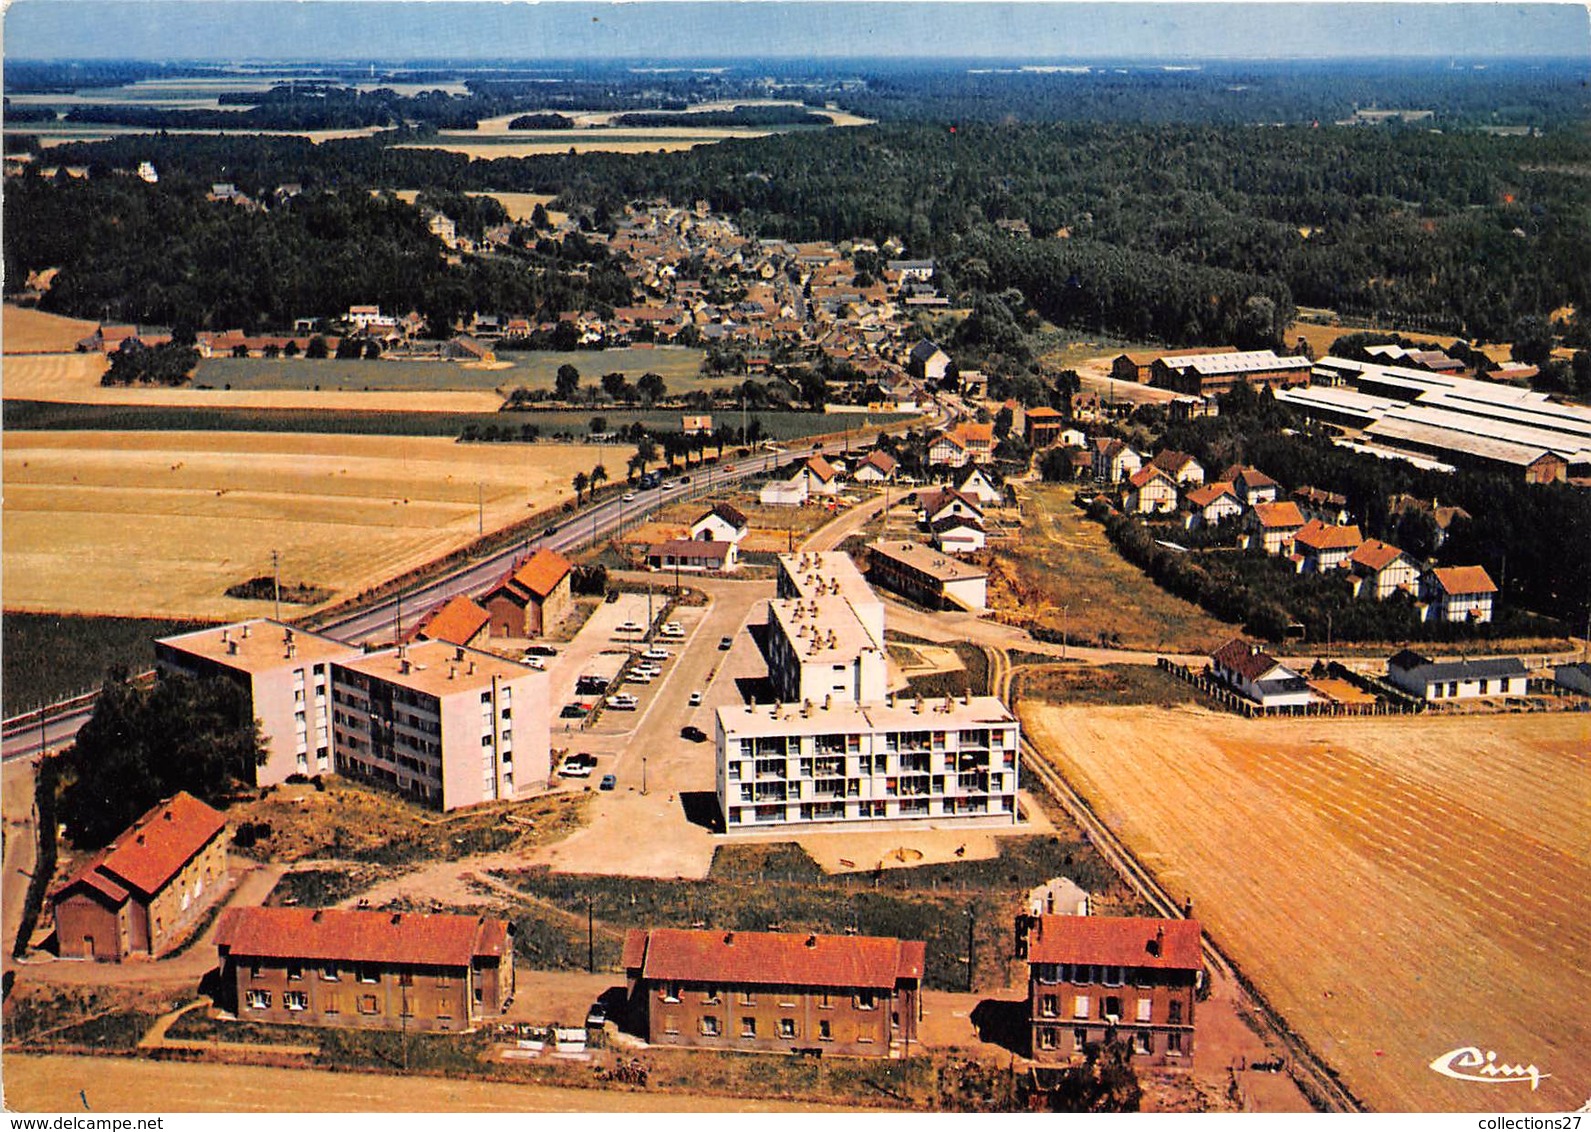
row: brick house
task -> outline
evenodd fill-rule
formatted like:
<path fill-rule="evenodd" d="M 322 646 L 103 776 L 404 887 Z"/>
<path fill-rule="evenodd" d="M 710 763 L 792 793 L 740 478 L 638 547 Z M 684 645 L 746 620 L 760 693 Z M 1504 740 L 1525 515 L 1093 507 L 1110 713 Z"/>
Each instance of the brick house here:
<path fill-rule="evenodd" d="M 1112 1029 L 1151 1064 L 1190 1064 L 1194 1046 L 1196 992 L 1203 974 L 1198 921 L 1127 917 L 1037 915 L 1017 919 L 1017 955 L 1029 963 L 1028 1014 L 1031 1058 L 1051 1063 L 1080 1059 L 1087 1044 L 1100 1042 Z"/>
<path fill-rule="evenodd" d="M 1066 427 L 1066 416 L 1057 410 L 1047 406 L 1038 406 L 1027 410 L 1024 416 L 1024 440 L 1031 449 L 1036 450 L 1048 447 L 1058 442 L 1061 433 Z"/>
<path fill-rule="evenodd" d="M 469 597 L 461 594 L 437 605 L 423 617 L 413 634 L 417 638 L 440 641 L 458 646 L 474 646 L 483 643 L 489 634 L 490 613 Z"/>
<path fill-rule="evenodd" d="M 558 552 L 543 548 L 506 575 L 484 596 L 482 603 L 490 615 L 491 636 L 523 638 L 542 635 L 567 614 L 571 605 L 571 563 Z"/>
<path fill-rule="evenodd" d="M 88 859 L 50 894 L 59 956 L 119 962 L 133 955 L 158 956 L 175 944 L 224 889 L 227 871 L 224 815 L 184 791 L 147 812 L 110 844 Z"/>
<path fill-rule="evenodd" d="M 423 1032 L 466 1031 L 506 1009 L 516 989 L 510 926 L 503 920 L 477 916 L 269 907 L 228 908 L 221 916 L 215 936 L 221 974 L 221 1003 L 241 1020 L 362 1029 L 407 1029 Z"/>
<path fill-rule="evenodd" d="M 925 943 L 881 937 L 668 929 L 632 930 L 627 933 L 623 954 L 627 991 L 626 1028 L 654 1045 L 771 1052 L 801 1052 L 880 1057 L 903 1056 L 917 1037 Z"/>

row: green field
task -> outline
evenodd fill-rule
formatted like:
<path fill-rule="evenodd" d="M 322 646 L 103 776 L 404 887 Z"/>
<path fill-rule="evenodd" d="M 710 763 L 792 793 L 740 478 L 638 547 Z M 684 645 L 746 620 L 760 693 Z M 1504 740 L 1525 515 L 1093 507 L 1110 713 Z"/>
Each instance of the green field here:
<path fill-rule="evenodd" d="M 458 437 L 465 427 L 536 425 L 544 439 L 562 431 L 585 437 L 592 416 L 604 416 L 610 430 L 620 430 L 637 421 L 654 432 L 678 431 L 681 422 L 679 411 L 597 410 L 477 413 L 230 409 L 195 409 L 167 406 L 101 405 L 6 400 L 3 409 L 3 428 L 13 430 L 141 431 L 237 431 Z M 795 412 L 749 413 L 748 421 L 760 421 L 765 436 L 786 440 L 861 427 L 856 417 Z M 869 427 L 886 427 L 911 416 L 879 414 L 866 417 Z M 720 414 L 721 423 L 739 427 L 740 413 Z"/>
<path fill-rule="evenodd" d="M 134 673 L 154 666 L 154 639 L 201 626 L 201 622 L 130 618 L 86 617 L 7 612 L 0 622 L 0 683 L 3 687 L 3 711 L 7 717 L 99 687 L 108 668 L 121 664 Z"/>
<path fill-rule="evenodd" d="M 706 378 L 699 375 L 704 351 L 682 347 L 649 349 L 628 348 L 597 351 L 503 351 L 497 359 L 508 368 L 467 368 L 461 364 L 440 361 L 230 358 L 203 359 L 194 378 L 195 385 L 242 390 L 461 391 L 526 388 L 551 390 L 557 369 L 570 363 L 582 374 L 582 386 L 592 387 L 603 373 L 624 372 L 633 385 L 646 371 L 662 375 L 670 393 L 729 387 L 744 379 L 732 376 Z"/>

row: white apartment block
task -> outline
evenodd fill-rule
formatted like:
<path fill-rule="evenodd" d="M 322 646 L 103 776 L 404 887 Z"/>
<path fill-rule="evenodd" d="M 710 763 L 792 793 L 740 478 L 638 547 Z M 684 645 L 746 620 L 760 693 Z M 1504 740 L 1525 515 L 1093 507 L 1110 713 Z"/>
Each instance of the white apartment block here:
<path fill-rule="evenodd" d="M 330 700 L 331 668 L 335 662 L 362 656 L 362 649 L 263 618 L 222 626 L 215 626 L 155 641 L 157 666 L 163 673 L 180 673 L 199 678 L 223 677 L 241 685 L 250 696 L 253 714 L 260 724 L 268 761 L 254 769 L 254 786 L 277 785 L 295 773 L 311 776 L 333 771 Z"/>
<path fill-rule="evenodd" d="M 887 692 L 888 670 L 883 631 L 883 606 L 848 555 L 832 551 L 779 555 L 776 597 L 768 603 L 768 660 L 770 679 L 778 700 L 796 703 L 844 702 L 864 703 L 882 700 Z"/>
<path fill-rule="evenodd" d="M 867 704 L 760 705 L 718 708 L 716 720 L 716 773 L 718 798 L 727 833 L 792 824 L 924 819 L 937 823 L 1015 824 L 1017 815 L 1019 725 L 997 697 L 930 700 L 899 698 Z"/>
<path fill-rule="evenodd" d="M 546 674 L 490 654 L 435 641 L 423 641 L 337 664 L 333 673 L 333 725 L 338 773 L 382 783 L 422 803 L 446 811 L 487 801 L 515 799 L 545 786 L 550 773 L 548 682 Z"/>

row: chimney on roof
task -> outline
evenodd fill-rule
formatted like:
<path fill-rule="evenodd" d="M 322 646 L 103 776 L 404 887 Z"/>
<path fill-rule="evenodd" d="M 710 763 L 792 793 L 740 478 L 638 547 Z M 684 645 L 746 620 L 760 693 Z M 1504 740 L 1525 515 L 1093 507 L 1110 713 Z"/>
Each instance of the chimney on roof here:
<path fill-rule="evenodd" d="M 402 913 L 395 913 L 391 916 L 390 923 L 397 926 L 401 921 L 402 917 Z"/>
<path fill-rule="evenodd" d="M 145 835 L 141 832 L 136 835 L 136 844 L 141 845 L 145 844 Z"/>
<path fill-rule="evenodd" d="M 809 934 L 805 942 L 805 946 L 808 948 L 816 948 L 818 940 L 816 934 Z"/>
<path fill-rule="evenodd" d="M 448 667 L 448 678 L 450 681 L 456 679 L 457 673 L 456 665 L 450 664 Z"/>
<path fill-rule="evenodd" d="M 241 635 L 245 640 L 250 636 L 251 628 L 250 623 L 243 623 L 241 630 Z"/>
<path fill-rule="evenodd" d="M 809 718 L 812 710 L 812 703 L 809 697 L 803 701 L 801 712 L 803 718 Z"/>
<path fill-rule="evenodd" d="M 732 945 L 734 940 L 734 934 L 732 930 L 724 934 L 723 939 L 724 944 L 728 945 Z"/>
<path fill-rule="evenodd" d="M 322 921 L 324 917 L 324 910 L 318 909 L 312 913 L 312 921 L 318 923 Z"/>
<path fill-rule="evenodd" d="M 465 658 L 465 649 L 461 646 L 456 646 L 455 653 L 455 661 L 462 662 Z"/>
<path fill-rule="evenodd" d="M 283 644 L 291 644 L 294 640 L 294 634 L 292 628 L 284 628 Z"/>
<path fill-rule="evenodd" d="M 239 642 L 233 640 L 229 640 L 226 642 L 228 655 L 237 655 L 239 648 Z"/>
<path fill-rule="evenodd" d="M 827 711 L 831 709 L 833 697 L 832 693 L 826 693 L 823 705 L 823 710 Z"/>
<path fill-rule="evenodd" d="M 224 627 L 221 634 L 221 642 L 230 642 L 230 629 Z"/>

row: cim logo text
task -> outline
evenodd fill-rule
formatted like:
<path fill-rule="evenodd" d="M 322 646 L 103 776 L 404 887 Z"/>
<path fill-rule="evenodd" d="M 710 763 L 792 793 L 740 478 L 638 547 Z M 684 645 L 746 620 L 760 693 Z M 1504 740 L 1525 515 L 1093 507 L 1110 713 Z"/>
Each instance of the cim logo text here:
<path fill-rule="evenodd" d="M 1495 1051 L 1482 1052 L 1478 1047 L 1459 1047 L 1443 1054 L 1430 1063 L 1430 1068 L 1437 1073 L 1461 1081 L 1496 1084 L 1529 1082 L 1533 1092 L 1538 1088 L 1540 1080 L 1549 1078 L 1551 1074 L 1541 1073 L 1535 1064 L 1521 1065 L 1497 1062 Z"/>

